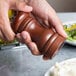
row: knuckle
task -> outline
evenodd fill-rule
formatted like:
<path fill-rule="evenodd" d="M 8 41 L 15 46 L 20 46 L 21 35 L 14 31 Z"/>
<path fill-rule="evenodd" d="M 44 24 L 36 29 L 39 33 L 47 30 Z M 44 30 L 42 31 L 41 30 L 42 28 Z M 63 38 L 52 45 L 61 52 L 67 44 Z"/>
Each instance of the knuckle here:
<path fill-rule="evenodd" d="M 9 37 L 7 37 L 7 41 L 9 41 L 10 42 L 14 40 L 15 36 L 13 35 Z"/>
<path fill-rule="evenodd" d="M 24 31 L 20 34 L 24 34 L 25 32 L 26 35 L 30 34 L 26 31 Z"/>

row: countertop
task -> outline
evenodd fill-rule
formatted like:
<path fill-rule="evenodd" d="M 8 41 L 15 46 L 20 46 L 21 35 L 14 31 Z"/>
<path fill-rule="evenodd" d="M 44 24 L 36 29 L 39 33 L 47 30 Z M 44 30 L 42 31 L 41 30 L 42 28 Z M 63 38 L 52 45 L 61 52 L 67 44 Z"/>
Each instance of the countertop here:
<path fill-rule="evenodd" d="M 25 45 L 21 46 L 20 46 L 13 48 L 12 47 L 8 49 L 0 50 L 0 76 L 44 76 L 44 75 L 49 68 L 53 66 L 56 62 L 60 62 L 67 59 L 71 58 L 75 58 L 76 56 L 76 46 L 72 46 L 65 44 L 64 45 L 60 50 L 56 56 L 52 59 L 47 61 L 44 61 L 42 58 L 42 56 L 33 56 L 30 52 L 30 51 Z M 76 13 L 71 13 L 73 12 L 69 13 L 68 12 L 66 13 L 58 13 L 58 15 L 62 22 L 73 21 L 75 21 L 76 19 Z"/>

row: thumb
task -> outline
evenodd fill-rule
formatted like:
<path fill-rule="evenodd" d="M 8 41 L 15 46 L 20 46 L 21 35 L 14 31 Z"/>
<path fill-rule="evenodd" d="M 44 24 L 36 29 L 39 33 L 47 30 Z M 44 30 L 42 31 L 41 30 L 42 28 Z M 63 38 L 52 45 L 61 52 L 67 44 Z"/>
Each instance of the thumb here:
<path fill-rule="evenodd" d="M 16 9 L 20 10 L 18 11 L 30 12 L 31 12 L 33 8 L 30 6 L 26 5 L 26 2 L 24 1 L 16 1 Z"/>
<path fill-rule="evenodd" d="M 49 23 L 53 25 L 58 33 L 64 37 L 68 38 L 67 37 L 67 35 L 64 30 L 63 27 L 62 23 L 55 12 L 53 12 L 51 16 L 50 14 L 49 16 L 48 20 L 49 18 Z"/>

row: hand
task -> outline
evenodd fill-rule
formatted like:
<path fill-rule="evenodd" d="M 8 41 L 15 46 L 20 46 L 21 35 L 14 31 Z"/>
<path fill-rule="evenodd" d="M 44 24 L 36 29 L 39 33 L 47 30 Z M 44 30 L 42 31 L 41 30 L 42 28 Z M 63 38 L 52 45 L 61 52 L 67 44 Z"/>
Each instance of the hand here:
<path fill-rule="evenodd" d="M 29 4 L 29 5 L 33 7 L 33 11 L 32 11 L 34 14 L 38 19 L 42 19 L 43 22 L 49 27 L 52 25 L 56 30 L 58 33 L 64 37 L 68 37 L 67 36 L 63 28 L 62 23 L 58 17 L 54 9 L 48 4 L 46 0 L 31 0 Z"/>
<path fill-rule="evenodd" d="M 32 11 L 32 7 L 25 5 L 27 4 L 23 1 L 25 0 L 0 0 L 0 38 L 6 41 L 12 41 L 14 39 L 15 35 L 11 28 L 10 23 L 8 16 L 8 10 L 11 9 L 23 11 L 27 12 L 31 12 Z"/>
<path fill-rule="evenodd" d="M 64 37 L 68 37 L 67 36 L 63 29 L 62 24 L 56 14 L 53 8 L 48 4 L 46 0 L 27 0 L 28 1 L 30 2 L 28 4 L 31 6 L 27 6 L 25 1 L 27 1 L 25 0 L 0 0 L 0 38 L 6 40 L 10 41 L 14 39 L 15 35 L 11 28 L 8 16 L 8 10 L 11 9 L 18 10 L 26 12 L 31 12 L 32 11 L 35 16 L 40 19 L 42 19 L 43 22 L 47 24 L 48 28 L 50 26 L 49 23 L 54 26 L 58 33 L 64 36 Z M 25 43 L 30 49 L 32 53 L 32 54 L 39 55 L 40 53 L 35 43 L 33 42 L 32 41 L 30 35 L 29 36 L 28 32 L 24 31 L 22 33 L 18 33 L 17 36 L 17 37 L 19 40 L 20 41 Z M 33 7 L 33 12 L 32 10 Z"/>
<path fill-rule="evenodd" d="M 58 18 L 56 13 L 54 9 L 48 4 L 46 0 L 29 0 L 29 3 L 28 4 L 33 7 L 33 11 L 32 12 L 37 19 L 41 21 L 42 19 L 43 23 L 44 23 L 48 26 L 46 27 L 50 27 L 52 25 L 58 33 L 64 37 L 67 37 L 66 33 L 64 32 L 62 24 L 59 18 Z M 25 31 L 24 30 L 21 34 L 17 34 L 17 36 L 20 41 L 25 43 L 26 44 L 27 44 L 31 51 L 34 55 L 39 55 L 40 53 L 35 43 L 33 42 L 32 41 L 29 34 Z"/>

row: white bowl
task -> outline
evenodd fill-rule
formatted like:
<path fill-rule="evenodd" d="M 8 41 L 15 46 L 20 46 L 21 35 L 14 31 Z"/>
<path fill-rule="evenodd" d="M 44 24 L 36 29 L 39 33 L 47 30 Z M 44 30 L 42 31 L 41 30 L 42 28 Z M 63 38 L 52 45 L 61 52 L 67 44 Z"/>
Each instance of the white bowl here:
<path fill-rule="evenodd" d="M 67 25 L 68 27 L 75 23 L 76 23 L 76 21 L 71 21 L 63 23 L 63 25 Z M 66 43 L 67 43 L 71 45 L 76 46 L 76 41 L 71 41 L 67 39 L 65 42 Z"/>
<path fill-rule="evenodd" d="M 63 66 L 66 62 L 67 64 L 70 63 L 68 64 L 72 63 L 76 63 L 76 58 L 71 58 L 73 59 L 69 59 L 61 62 L 58 64 L 61 65 L 63 68 Z M 54 68 L 54 66 L 52 66 L 45 74 L 44 76 L 51 76 L 51 74 Z"/>

